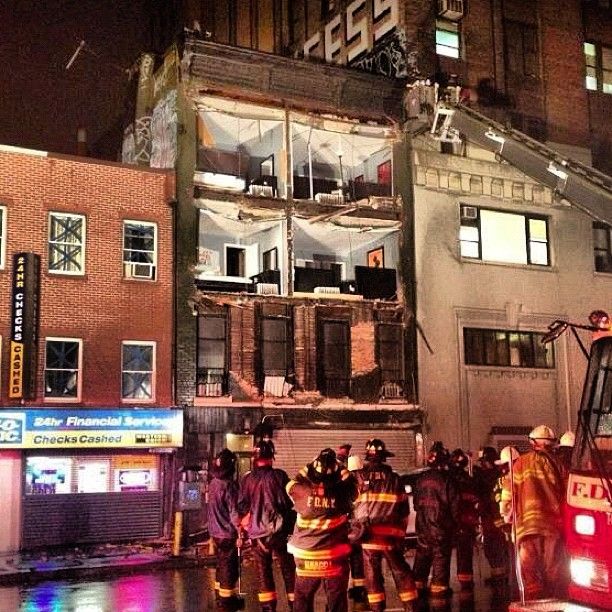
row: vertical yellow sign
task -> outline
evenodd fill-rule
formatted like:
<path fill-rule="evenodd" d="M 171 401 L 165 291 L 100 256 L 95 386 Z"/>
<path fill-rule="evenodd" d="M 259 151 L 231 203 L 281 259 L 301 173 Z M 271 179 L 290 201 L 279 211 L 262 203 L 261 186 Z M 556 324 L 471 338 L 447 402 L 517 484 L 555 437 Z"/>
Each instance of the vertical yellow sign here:
<path fill-rule="evenodd" d="M 9 373 L 9 391 L 8 395 L 10 399 L 19 399 L 23 398 L 24 359 L 24 344 L 19 342 L 11 341 L 10 346 Z"/>

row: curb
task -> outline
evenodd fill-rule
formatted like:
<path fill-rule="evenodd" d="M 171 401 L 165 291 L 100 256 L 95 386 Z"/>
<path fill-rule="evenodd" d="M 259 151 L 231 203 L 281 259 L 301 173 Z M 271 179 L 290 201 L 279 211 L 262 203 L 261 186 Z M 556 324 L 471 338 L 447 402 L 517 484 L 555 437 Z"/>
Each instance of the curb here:
<path fill-rule="evenodd" d="M 49 580 L 67 580 L 83 578 L 100 578 L 134 574 L 140 572 L 153 572 L 174 569 L 184 569 L 213 566 L 215 565 L 215 557 L 164 557 L 157 559 L 118 559 L 100 558 L 99 561 L 91 559 L 68 566 L 63 566 L 44 568 L 13 569 L 8 571 L 0 571 L 0 586 L 10 586 L 26 584 L 33 584 Z"/>

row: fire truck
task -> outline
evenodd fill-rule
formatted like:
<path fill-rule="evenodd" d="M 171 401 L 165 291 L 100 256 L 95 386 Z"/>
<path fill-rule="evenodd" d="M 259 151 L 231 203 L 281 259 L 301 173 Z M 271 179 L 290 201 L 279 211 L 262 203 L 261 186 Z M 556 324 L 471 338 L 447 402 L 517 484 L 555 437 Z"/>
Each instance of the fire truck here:
<path fill-rule="evenodd" d="M 544 338 L 544 342 L 554 340 L 566 330 L 571 329 L 583 352 L 589 358 L 577 423 L 576 439 L 573 452 L 568 482 L 565 525 L 570 574 L 569 596 L 572 601 L 599 608 L 612 610 L 612 326 L 609 316 L 603 311 L 594 311 L 589 318 L 590 325 L 582 325 L 558 320 L 549 326 L 549 331 Z M 586 329 L 593 332 L 593 340 L 589 353 L 575 329 Z"/>

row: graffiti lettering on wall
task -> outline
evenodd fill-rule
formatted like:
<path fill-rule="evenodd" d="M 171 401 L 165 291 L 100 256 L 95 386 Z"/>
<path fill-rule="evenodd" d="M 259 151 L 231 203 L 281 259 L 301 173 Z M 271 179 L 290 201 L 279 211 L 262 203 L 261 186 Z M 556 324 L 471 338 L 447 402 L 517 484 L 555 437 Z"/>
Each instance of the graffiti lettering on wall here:
<path fill-rule="evenodd" d="M 322 32 L 315 33 L 304 45 L 303 50 L 304 56 L 317 55 L 329 62 L 349 63 L 354 59 L 371 50 L 371 40 L 375 43 L 385 37 L 395 29 L 399 23 L 399 0 L 357 0 L 348 5 L 345 11 L 334 16 L 325 26 Z"/>
<path fill-rule="evenodd" d="M 372 51 L 366 56 L 350 64 L 350 66 L 369 72 L 396 78 L 414 77 L 418 74 L 416 54 L 416 50 L 410 52 L 406 34 L 403 30 L 397 29 L 379 44 L 375 45 Z"/>
<path fill-rule="evenodd" d="M 134 144 L 134 159 L 137 164 L 144 165 L 148 165 L 151 157 L 151 116 L 146 116 L 136 119 L 135 123 Z"/>
<path fill-rule="evenodd" d="M 177 95 L 176 90 L 172 90 L 161 100 L 155 106 L 151 120 L 151 135 L 152 141 L 150 161 L 150 166 L 157 168 L 174 168 L 176 159 L 177 145 L 177 120 L 176 103 Z"/>
<path fill-rule="evenodd" d="M 153 96 L 156 98 L 166 90 L 176 87 L 177 82 L 178 64 L 178 55 L 176 49 L 173 49 L 166 54 L 162 66 L 155 72 L 153 79 Z"/>

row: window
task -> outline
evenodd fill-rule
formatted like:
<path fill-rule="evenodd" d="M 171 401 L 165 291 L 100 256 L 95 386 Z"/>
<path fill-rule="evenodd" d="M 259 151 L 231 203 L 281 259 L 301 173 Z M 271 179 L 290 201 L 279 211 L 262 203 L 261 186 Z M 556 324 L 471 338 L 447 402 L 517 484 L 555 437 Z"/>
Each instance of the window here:
<path fill-rule="evenodd" d="M 520 22 L 505 20 L 505 29 L 506 63 L 509 72 L 517 76 L 534 77 L 538 77 L 540 72 L 539 68 L 537 34 L 537 27 L 531 24 Z"/>
<path fill-rule="evenodd" d="M 554 353 L 552 344 L 544 345 L 541 341 L 545 334 L 533 332 L 523 332 L 473 328 L 464 328 L 465 365 L 503 366 L 529 368 L 540 368 L 551 369 L 555 367 Z"/>
<path fill-rule="evenodd" d="M 122 383 L 121 396 L 123 400 L 132 400 L 142 402 L 155 400 L 154 383 L 155 361 L 155 342 L 124 341 L 122 345 Z"/>
<path fill-rule="evenodd" d="M 548 220 L 544 217 L 504 212 L 463 205 L 460 208 L 460 251 L 462 257 L 477 259 L 484 261 L 549 266 L 548 232 Z"/>
<path fill-rule="evenodd" d="M 597 91 L 602 91 L 603 93 L 612 94 L 612 48 L 599 45 L 595 43 L 585 42 L 583 47 L 585 58 L 585 65 L 586 69 L 585 80 L 585 85 L 588 90 Z"/>
<path fill-rule="evenodd" d="M 156 276 L 157 244 L 157 227 L 154 223 L 139 221 L 124 221 L 123 228 L 123 255 L 124 277 L 132 279 L 147 280 L 155 280 Z"/>
<path fill-rule="evenodd" d="M 289 308 L 285 308 L 285 315 L 262 315 L 260 322 L 260 348 L 262 381 L 268 376 L 286 376 L 292 368 L 291 362 L 292 350 L 292 328 Z"/>
<path fill-rule="evenodd" d="M 348 321 L 338 320 L 324 320 L 319 320 L 318 331 L 317 351 L 318 377 L 318 387 L 322 394 L 328 397 L 341 397 L 348 396 L 350 392 L 351 366 L 350 339 L 350 329 Z"/>
<path fill-rule="evenodd" d="M 449 21 L 437 20 L 436 23 L 436 53 L 439 55 L 455 58 L 459 58 L 460 54 L 460 44 L 458 24 Z"/>
<path fill-rule="evenodd" d="M 45 349 L 45 371 L 44 378 L 45 382 L 44 397 L 48 400 L 67 400 L 71 399 L 76 401 L 80 400 L 81 374 L 81 352 L 82 343 L 81 339 L 47 338 Z"/>
<path fill-rule="evenodd" d="M 377 358 L 381 373 L 381 380 L 384 386 L 387 383 L 394 383 L 403 388 L 404 376 L 404 353 L 403 328 L 401 324 L 385 323 L 379 323 L 376 329 L 376 343 Z"/>
<path fill-rule="evenodd" d="M 227 317 L 225 313 L 207 314 L 199 316 L 198 321 L 197 383 L 197 396 L 222 396 L 227 390 L 228 341 L 227 336 Z"/>
<path fill-rule="evenodd" d="M 81 215 L 51 212 L 49 216 L 48 252 L 49 260 L 49 272 L 80 275 L 84 274 L 85 234 L 85 217 Z"/>
<path fill-rule="evenodd" d="M 595 270 L 598 272 L 612 273 L 612 228 L 606 224 L 595 222 L 593 224 L 593 238 L 594 250 Z"/>
<path fill-rule="evenodd" d="M 6 229 L 7 210 L 5 206 L 0 206 L 0 269 L 4 269 L 5 265 L 6 241 L 6 237 L 7 227 Z"/>
<path fill-rule="evenodd" d="M 246 249 L 241 247 L 236 247 L 226 246 L 225 256 L 226 254 L 226 275 L 230 276 L 245 277 L 245 271 Z"/>
<path fill-rule="evenodd" d="M 262 259 L 262 270 L 265 271 L 274 270 L 278 270 L 278 249 L 275 247 L 271 249 L 263 252 Z"/>

